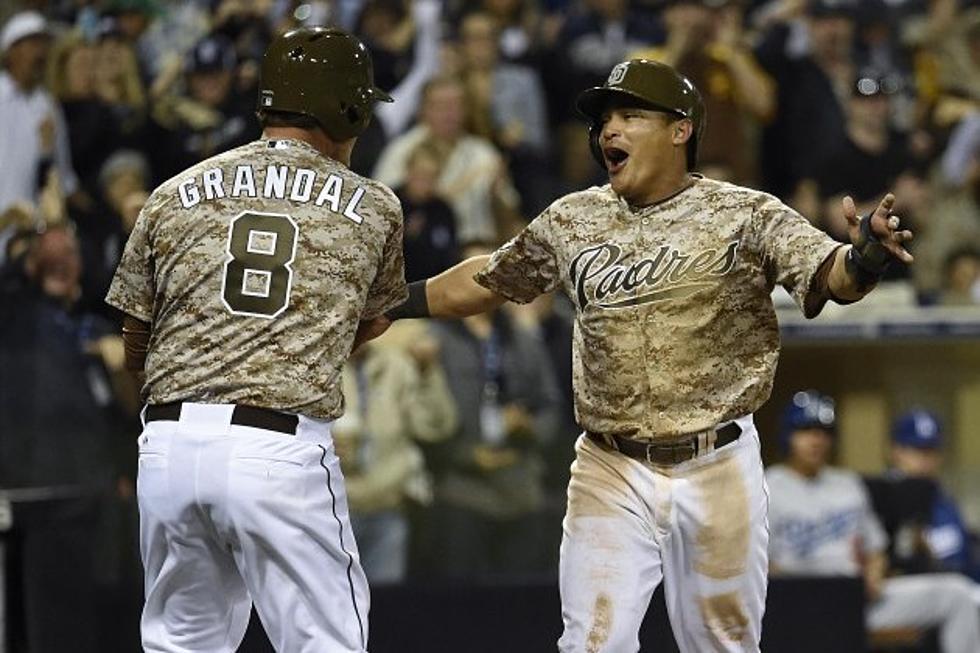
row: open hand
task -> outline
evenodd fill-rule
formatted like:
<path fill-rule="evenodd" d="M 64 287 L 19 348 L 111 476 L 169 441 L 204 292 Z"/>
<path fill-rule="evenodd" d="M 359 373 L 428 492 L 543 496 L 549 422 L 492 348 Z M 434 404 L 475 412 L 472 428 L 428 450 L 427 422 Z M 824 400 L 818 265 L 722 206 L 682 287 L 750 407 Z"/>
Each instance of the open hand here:
<path fill-rule="evenodd" d="M 887 193 L 872 214 L 870 227 L 872 232 L 886 250 L 895 258 L 907 264 L 914 260 L 911 254 L 904 248 L 903 244 L 912 240 L 914 235 L 908 230 L 900 230 L 900 217 L 890 213 L 896 199 L 892 193 Z M 860 238 L 860 218 L 857 213 L 854 201 L 850 196 L 844 196 L 843 201 L 843 213 L 848 225 L 848 234 L 852 243 L 857 243 Z"/>

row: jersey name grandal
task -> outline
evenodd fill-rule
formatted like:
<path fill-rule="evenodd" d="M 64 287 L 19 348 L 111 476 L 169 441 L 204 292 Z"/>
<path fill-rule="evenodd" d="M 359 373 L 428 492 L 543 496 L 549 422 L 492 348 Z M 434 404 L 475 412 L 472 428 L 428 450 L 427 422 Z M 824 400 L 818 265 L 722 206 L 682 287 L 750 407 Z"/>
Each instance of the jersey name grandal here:
<path fill-rule="evenodd" d="M 313 202 L 317 207 L 326 207 L 359 225 L 364 219 L 357 210 L 366 190 L 360 185 L 341 202 L 345 194 L 343 178 L 336 174 L 322 175 L 311 169 L 303 168 L 298 169 L 283 165 L 269 165 L 256 171 L 253 165 L 236 165 L 233 176 L 226 176 L 222 167 L 214 167 L 203 170 L 200 174 L 183 179 L 176 188 L 182 208 L 189 209 L 204 201 L 232 198 L 279 200 L 301 203 Z"/>

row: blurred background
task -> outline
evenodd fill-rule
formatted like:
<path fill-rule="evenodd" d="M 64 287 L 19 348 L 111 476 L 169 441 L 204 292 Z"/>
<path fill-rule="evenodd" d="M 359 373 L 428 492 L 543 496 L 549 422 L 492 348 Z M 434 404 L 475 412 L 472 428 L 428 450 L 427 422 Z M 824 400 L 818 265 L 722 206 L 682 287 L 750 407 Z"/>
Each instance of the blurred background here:
<path fill-rule="evenodd" d="M 372 49 L 377 83 L 394 96 L 356 146 L 352 168 L 394 187 L 404 207 L 408 281 L 432 276 L 467 255 L 490 251 L 560 195 L 604 181 L 571 105 L 580 89 L 603 83 L 613 64 L 636 55 L 668 62 L 692 79 L 706 99 L 708 119 L 700 157 L 702 173 L 774 193 L 838 240 L 847 238 L 839 202 L 848 193 L 866 211 L 888 190 L 896 194 L 896 211 L 915 233 L 913 267 L 893 264 L 886 281 L 858 306 L 829 306 L 817 320 L 804 321 L 780 288 L 774 294 L 783 328 L 783 352 L 771 401 L 756 414 L 767 464 L 778 464 L 788 452 L 780 415 L 799 390 L 815 387 L 835 400 L 836 420 L 829 462 L 858 474 L 888 535 L 889 574 L 953 573 L 979 579 L 976 532 L 980 529 L 980 1 L 967 0 L 2 0 L 0 15 L 0 652 L 137 651 L 141 587 L 134 492 L 139 396 L 122 368 L 121 318 L 102 302 L 125 241 L 150 190 L 191 164 L 259 137 L 254 111 L 259 58 L 273 35 L 299 25 L 338 25 L 359 35 Z M 576 436 L 570 373 L 572 305 L 562 296 L 546 296 L 529 305 L 452 323 L 403 322 L 352 358 L 343 379 L 349 410 L 334 426 L 362 558 L 373 589 L 373 651 L 552 651 L 558 634 L 557 559 L 566 484 Z M 771 651 L 941 651 L 941 631 L 931 627 L 873 628 L 862 583 L 773 576 L 766 630 Z M 672 650 L 660 605 L 654 603 L 642 650 Z M 902 440 L 901 417 L 914 408 L 928 411 L 934 436 Z M 926 454 L 927 464 L 904 469 L 900 446 Z M 242 650 L 269 651 L 256 627 Z"/>

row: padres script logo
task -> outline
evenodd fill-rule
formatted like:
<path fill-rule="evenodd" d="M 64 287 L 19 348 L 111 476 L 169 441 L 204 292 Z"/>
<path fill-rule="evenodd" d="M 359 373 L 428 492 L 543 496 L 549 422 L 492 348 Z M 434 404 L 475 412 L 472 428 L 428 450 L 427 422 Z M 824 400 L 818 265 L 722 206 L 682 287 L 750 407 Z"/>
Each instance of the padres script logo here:
<path fill-rule="evenodd" d="M 738 241 L 733 241 L 723 250 L 711 249 L 692 256 L 683 253 L 669 245 L 660 246 L 652 256 L 632 263 L 624 263 L 622 248 L 609 243 L 586 248 L 579 252 L 572 261 L 569 270 L 575 289 L 580 310 L 593 303 L 602 308 L 617 309 L 671 299 L 682 298 L 711 285 L 710 278 L 723 276 L 732 270 L 735 264 Z M 626 293 L 631 293 L 629 297 L 619 299 Z M 631 294 L 638 289 L 639 294 Z"/>

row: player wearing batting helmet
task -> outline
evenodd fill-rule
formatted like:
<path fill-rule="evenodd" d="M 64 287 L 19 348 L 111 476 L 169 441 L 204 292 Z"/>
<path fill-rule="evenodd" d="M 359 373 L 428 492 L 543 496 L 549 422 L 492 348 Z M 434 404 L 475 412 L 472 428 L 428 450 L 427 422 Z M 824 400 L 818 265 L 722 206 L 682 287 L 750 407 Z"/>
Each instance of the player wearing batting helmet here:
<path fill-rule="evenodd" d="M 576 106 L 589 123 L 592 151 L 608 174 L 609 184 L 562 196 L 492 256 L 474 257 L 434 278 L 410 285 L 409 301 L 380 320 L 412 316 L 458 317 L 485 311 L 506 301 L 527 302 L 542 293 L 562 289 L 576 305 L 573 370 L 577 419 L 584 432 L 577 442 L 559 559 L 564 631 L 558 643 L 561 651 L 627 652 L 639 650 L 638 629 L 654 589 L 666 578 L 667 605 L 677 643 L 683 653 L 759 651 L 766 585 L 767 506 L 757 432 L 751 415 L 769 396 L 779 349 L 778 326 L 769 293 L 777 283 L 788 289 L 806 316 L 816 316 L 827 300 L 855 301 L 871 290 L 890 258 L 911 259 L 900 244 L 911 237 L 889 213 L 894 199 L 889 194 L 873 214 L 859 220 L 850 201 L 844 207 L 854 245 L 841 246 L 773 196 L 706 178 L 696 173 L 698 141 L 707 119 L 698 89 L 671 67 L 644 59 L 616 64 L 603 86 L 583 91 Z"/>
<path fill-rule="evenodd" d="M 350 526 L 345 490 L 329 426 L 344 411 L 340 372 L 356 341 L 359 324 L 367 324 L 406 298 L 402 253 L 402 213 L 393 191 L 348 169 L 353 144 L 369 124 L 375 102 L 392 100 L 374 85 L 371 55 L 358 39 L 338 29 L 300 28 L 275 38 L 262 59 L 258 112 L 264 131 L 261 139 L 199 163 L 155 189 L 139 216 L 106 300 L 127 315 L 124 328 L 128 367 L 144 376 L 145 428 L 139 440 L 138 497 L 146 599 L 140 628 L 145 651 L 235 652 L 245 632 L 253 602 L 276 651 L 366 652 L 368 589 Z"/>

